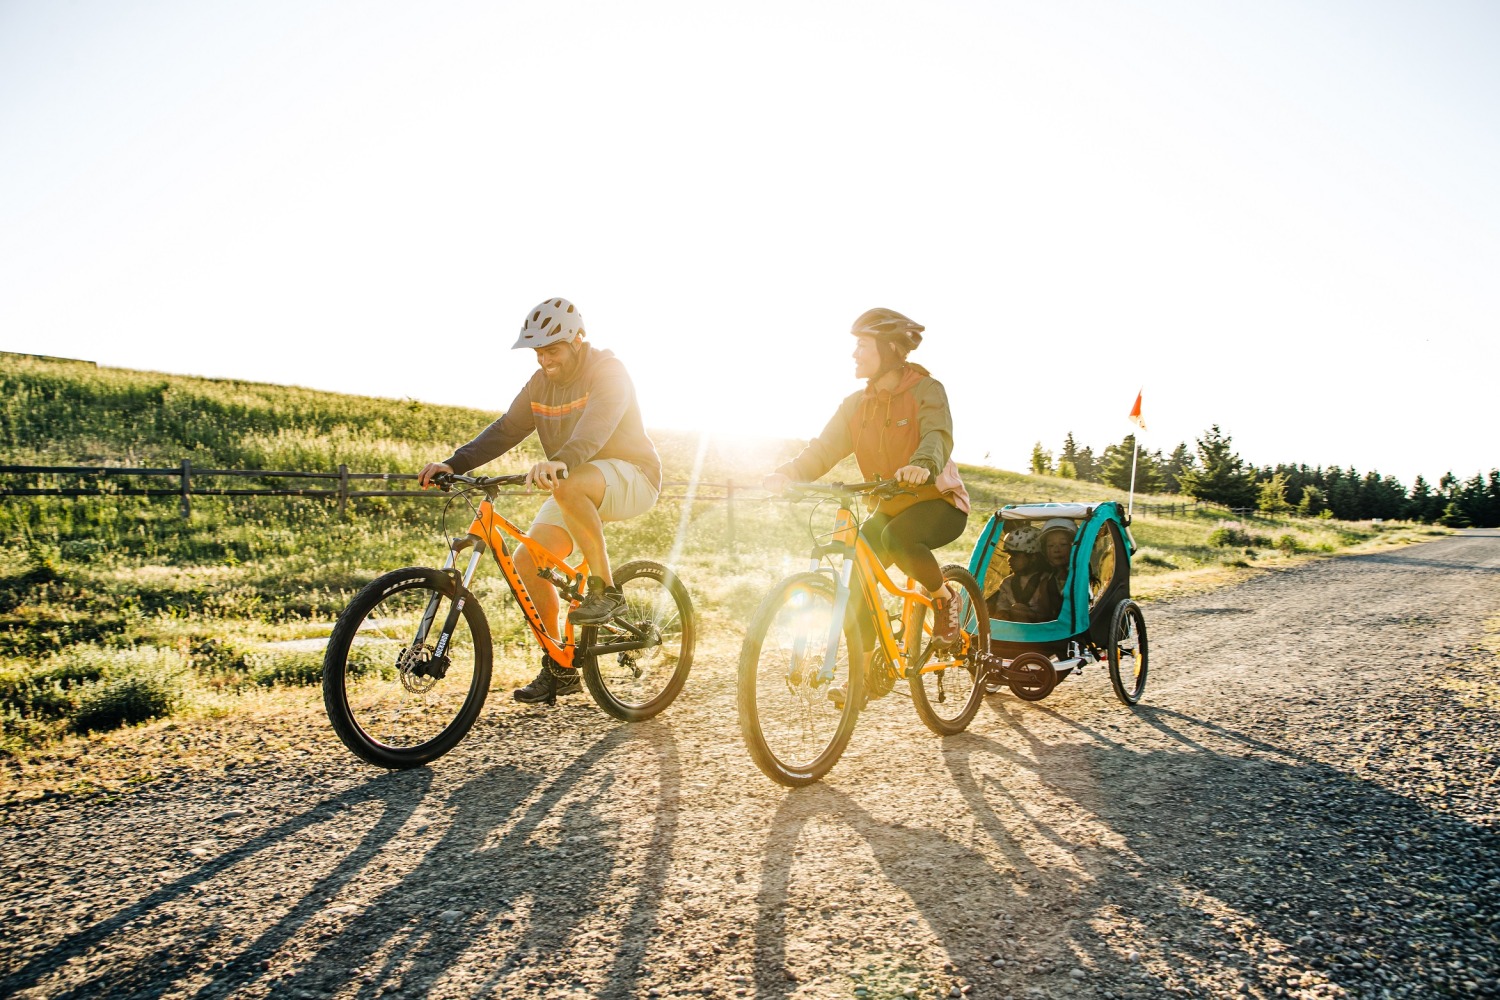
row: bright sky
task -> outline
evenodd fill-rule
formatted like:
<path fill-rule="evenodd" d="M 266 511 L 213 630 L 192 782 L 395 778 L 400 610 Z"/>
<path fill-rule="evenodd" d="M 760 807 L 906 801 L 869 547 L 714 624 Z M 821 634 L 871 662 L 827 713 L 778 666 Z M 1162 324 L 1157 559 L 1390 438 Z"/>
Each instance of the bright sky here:
<path fill-rule="evenodd" d="M 535 363 L 510 347 L 527 310 L 559 294 L 578 303 L 594 341 L 627 361 L 650 425 L 810 437 L 854 388 L 848 324 L 875 304 L 903 310 L 929 328 L 915 356 L 945 383 L 954 406 L 958 458 L 1023 469 L 1036 439 L 1055 450 L 1068 430 L 1097 449 L 1130 431 L 1124 415 L 1143 386 L 1148 446 L 1167 450 L 1218 422 L 1248 461 L 1354 465 L 1400 476 L 1470 474 L 1500 464 L 1494 412 L 1500 352 L 1500 5 L 1484 2 L 1067 2 L 449 3 L 0 0 L 0 349 L 86 358 L 109 364 L 502 409 Z"/>

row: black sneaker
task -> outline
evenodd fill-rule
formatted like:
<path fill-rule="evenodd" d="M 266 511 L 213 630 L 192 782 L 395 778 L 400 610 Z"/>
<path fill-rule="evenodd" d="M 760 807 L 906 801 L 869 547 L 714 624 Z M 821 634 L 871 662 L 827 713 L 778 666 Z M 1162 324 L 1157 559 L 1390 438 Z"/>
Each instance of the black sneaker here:
<path fill-rule="evenodd" d="M 591 576 L 588 581 L 587 595 L 580 605 L 569 612 L 568 620 L 574 624 L 589 625 L 597 625 L 604 624 L 623 612 L 626 608 L 626 603 L 622 593 L 617 587 L 611 586 L 606 587 L 601 578 Z"/>
<path fill-rule="evenodd" d="M 554 704 L 558 696 L 576 693 L 581 689 L 577 670 L 564 670 L 555 666 L 550 657 L 544 654 L 542 667 L 536 678 L 526 685 L 513 691 L 513 698 L 520 702 L 530 704 Z"/>

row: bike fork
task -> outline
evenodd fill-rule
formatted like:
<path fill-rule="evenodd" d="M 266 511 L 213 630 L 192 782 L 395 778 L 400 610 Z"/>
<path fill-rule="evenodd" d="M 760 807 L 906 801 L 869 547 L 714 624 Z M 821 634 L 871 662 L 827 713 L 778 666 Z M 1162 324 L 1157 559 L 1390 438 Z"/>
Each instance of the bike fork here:
<path fill-rule="evenodd" d="M 461 577 L 456 579 L 457 586 L 455 597 L 448 612 L 433 652 L 434 658 L 442 657 L 447 649 L 460 614 L 465 603 L 469 585 L 476 571 L 485 549 L 484 541 L 473 534 L 451 547 L 441 571 L 446 575 L 457 577 L 455 570 L 458 553 L 469 546 L 473 547 L 467 566 Z M 441 599 L 441 594 L 433 593 L 418 628 L 412 647 L 419 647 L 425 642 L 435 618 Z"/>
<path fill-rule="evenodd" d="M 853 559 L 846 559 L 840 568 L 839 581 L 837 586 L 827 647 L 823 666 L 818 675 L 818 680 L 823 683 L 831 681 L 836 673 L 837 648 L 849 599 Z M 851 674 L 857 665 L 850 663 Z"/>

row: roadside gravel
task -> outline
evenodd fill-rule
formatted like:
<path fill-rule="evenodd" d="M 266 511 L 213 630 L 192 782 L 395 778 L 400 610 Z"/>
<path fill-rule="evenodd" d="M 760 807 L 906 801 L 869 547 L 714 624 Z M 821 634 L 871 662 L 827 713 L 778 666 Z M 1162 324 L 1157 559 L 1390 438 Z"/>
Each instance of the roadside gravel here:
<path fill-rule="evenodd" d="M 733 672 L 739 637 L 730 624 L 711 626 L 685 696 L 658 722 L 615 725 L 583 698 L 551 710 L 521 708 L 499 691 L 465 744 L 429 769 L 389 774 L 355 763 L 314 710 L 272 723 L 225 720 L 171 731 L 172 755 L 98 749 L 155 774 L 127 795 L 61 798 L 8 807 L 0 833 L 0 994 L 33 997 L 1000 997 L 1405 997 L 1500 996 L 1500 655 L 1484 645 L 1500 630 L 1500 533 L 1469 533 L 1381 554 L 1318 561 L 1208 594 L 1147 604 L 1153 668 L 1145 702 L 1133 712 L 1115 703 L 1102 670 L 1065 682 L 1039 705 L 995 695 L 965 735 L 933 739 L 898 695 L 870 705 L 844 758 L 824 783 L 793 793 L 770 784 L 751 765 L 735 728 Z"/>

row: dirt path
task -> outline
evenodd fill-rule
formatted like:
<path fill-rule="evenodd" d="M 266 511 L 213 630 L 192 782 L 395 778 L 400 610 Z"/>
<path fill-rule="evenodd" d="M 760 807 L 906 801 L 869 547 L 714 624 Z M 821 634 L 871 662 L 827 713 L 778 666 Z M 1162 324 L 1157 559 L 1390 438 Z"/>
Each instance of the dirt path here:
<path fill-rule="evenodd" d="M 1500 666 L 1481 647 L 1485 622 L 1500 614 L 1500 535 L 1456 536 L 1385 554 L 1317 562 L 1214 593 L 1147 606 L 1154 666 L 1146 702 L 1134 713 L 1115 703 L 1102 670 L 1066 682 L 1040 705 L 992 696 L 969 733 L 939 742 L 897 695 L 871 705 L 830 779 L 794 794 L 769 783 L 751 766 L 735 729 L 732 678 L 737 636 L 707 646 L 684 698 L 658 723 L 620 727 L 581 699 L 551 711 L 518 708 L 498 694 L 470 739 L 431 769 L 389 775 L 357 765 L 316 718 L 305 723 L 306 748 L 271 763 L 165 776 L 112 802 L 59 800 L 10 809 L 4 816 L 0 994 L 28 996 L 551 997 L 1045 997 L 1500 996 L 1500 793 Z M 227 722 L 218 739 L 253 737 Z"/>

